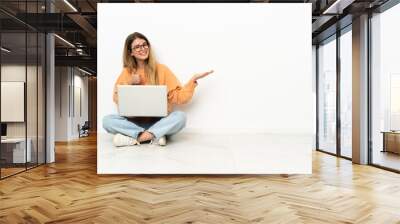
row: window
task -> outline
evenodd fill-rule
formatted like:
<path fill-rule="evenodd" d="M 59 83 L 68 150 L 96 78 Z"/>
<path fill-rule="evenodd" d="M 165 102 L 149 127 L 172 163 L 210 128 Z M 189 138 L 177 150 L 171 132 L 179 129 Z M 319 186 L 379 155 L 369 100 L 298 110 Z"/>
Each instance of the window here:
<path fill-rule="evenodd" d="M 340 150 L 342 156 L 350 158 L 352 157 L 352 38 L 351 25 L 345 30 L 344 30 L 340 37 L 340 123 L 340 141 L 341 145 Z"/>
<path fill-rule="evenodd" d="M 318 116 L 319 120 L 318 125 L 318 149 L 324 151 L 332 153 L 336 153 L 336 83 L 336 37 L 334 36 L 329 40 L 321 45 L 319 45 L 318 52 Z"/>
<path fill-rule="evenodd" d="M 371 109 L 370 113 L 372 123 L 371 126 L 372 150 L 370 157 L 372 164 L 396 170 L 400 170 L 400 133 L 395 131 L 400 130 L 400 65 L 399 61 L 400 55 L 400 34 L 398 31 L 398 23 L 400 20 L 400 5 L 397 5 L 379 14 L 375 14 L 371 19 L 371 38 L 372 42 L 371 57 L 372 61 L 371 82 Z"/>

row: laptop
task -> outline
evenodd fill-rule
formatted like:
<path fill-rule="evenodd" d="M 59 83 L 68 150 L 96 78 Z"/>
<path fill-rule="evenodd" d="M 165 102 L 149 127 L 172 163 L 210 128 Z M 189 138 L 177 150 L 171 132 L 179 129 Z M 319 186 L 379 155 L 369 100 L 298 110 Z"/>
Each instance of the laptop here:
<path fill-rule="evenodd" d="M 120 116 L 129 117 L 163 117 L 167 116 L 168 111 L 167 110 L 167 87 L 164 85 L 118 85 L 118 110 Z"/>

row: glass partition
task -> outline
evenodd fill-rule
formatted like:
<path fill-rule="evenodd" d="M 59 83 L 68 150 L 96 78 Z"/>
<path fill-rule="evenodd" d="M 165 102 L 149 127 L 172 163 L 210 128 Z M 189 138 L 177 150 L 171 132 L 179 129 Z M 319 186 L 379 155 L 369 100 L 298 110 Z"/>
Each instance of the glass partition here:
<path fill-rule="evenodd" d="M 39 165 L 45 163 L 45 60 L 46 58 L 45 47 L 46 42 L 44 33 L 25 23 L 15 18 L 22 15 L 23 17 L 25 12 L 32 13 L 43 13 L 43 9 L 44 1 L 0 1 L 0 7 L 10 7 L 15 9 L 15 15 L 0 12 L 0 37 L 1 55 L 0 59 L 1 103 L 0 107 L 1 129 L 2 137 L 0 147 L 0 177 L 1 179 Z"/>
<path fill-rule="evenodd" d="M 30 151 L 30 159 L 27 164 L 28 169 L 29 168 L 37 165 L 37 159 L 38 155 L 37 151 L 38 147 L 38 141 L 37 137 L 38 131 L 37 126 L 38 128 L 38 106 L 38 71 L 38 67 L 37 65 L 38 61 L 37 50 L 38 52 L 37 46 L 38 36 L 36 32 L 27 33 L 27 71 L 27 96 L 26 100 L 27 108 L 26 106 L 27 114 L 27 144 L 28 142 L 27 150 Z"/>
<path fill-rule="evenodd" d="M 26 151 L 28 145 L 26 139 L 27 129 L 26 120 L 26 78 L 27 70 L 26 61 L 27 57 L 26 46 L 26 32 L 4 33 L 1 34 L 1 45 L 2 49 L 1 56 L 1 112 L 1 122 L 3 126 L 3 130 L 1 144 L 1 175 L 4 177 L 26 170 L 26 162 L 30 162 L 31 154 L 30 150 Z"/>
<path fill-rule="evenodd" d="M 324 43 L 320 44 L 318 48 L 318 116 L 319 120 L 318 125 L 318 149 L 327 152 L 336 154 L 336 84 L 336 36 L 333 36 Z"/>

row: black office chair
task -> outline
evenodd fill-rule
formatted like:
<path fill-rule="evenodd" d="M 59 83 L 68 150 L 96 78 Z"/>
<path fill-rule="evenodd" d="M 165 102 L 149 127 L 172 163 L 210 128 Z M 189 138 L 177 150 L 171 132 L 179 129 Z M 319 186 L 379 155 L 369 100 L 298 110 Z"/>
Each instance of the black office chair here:
<path fill-rule="evenodd" d="M 85 122 L 80 128 L 80 125 L 78 124 L 79 138 L 83 137 L 87 137 L 89 134 L 90 125 L 89 121 L 85 121 Z"/>

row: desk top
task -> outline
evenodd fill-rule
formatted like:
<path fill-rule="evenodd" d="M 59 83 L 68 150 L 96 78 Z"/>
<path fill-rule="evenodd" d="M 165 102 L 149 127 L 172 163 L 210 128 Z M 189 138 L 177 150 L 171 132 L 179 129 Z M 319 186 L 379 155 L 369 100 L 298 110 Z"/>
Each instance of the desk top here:
<path fill-rule="evenodd" d="M 18 143 L 25 142 L 25 138 L 8 138 L 4 139 L 1 139 L 1 143 Z M 28 137 L 27 141 L 31 140 L 29 138 Z"/>
<path fill-rule="evenodd" d="M 395 134 L 400 134 L 400 131 L 381 131 L 381 133 Z"/>

